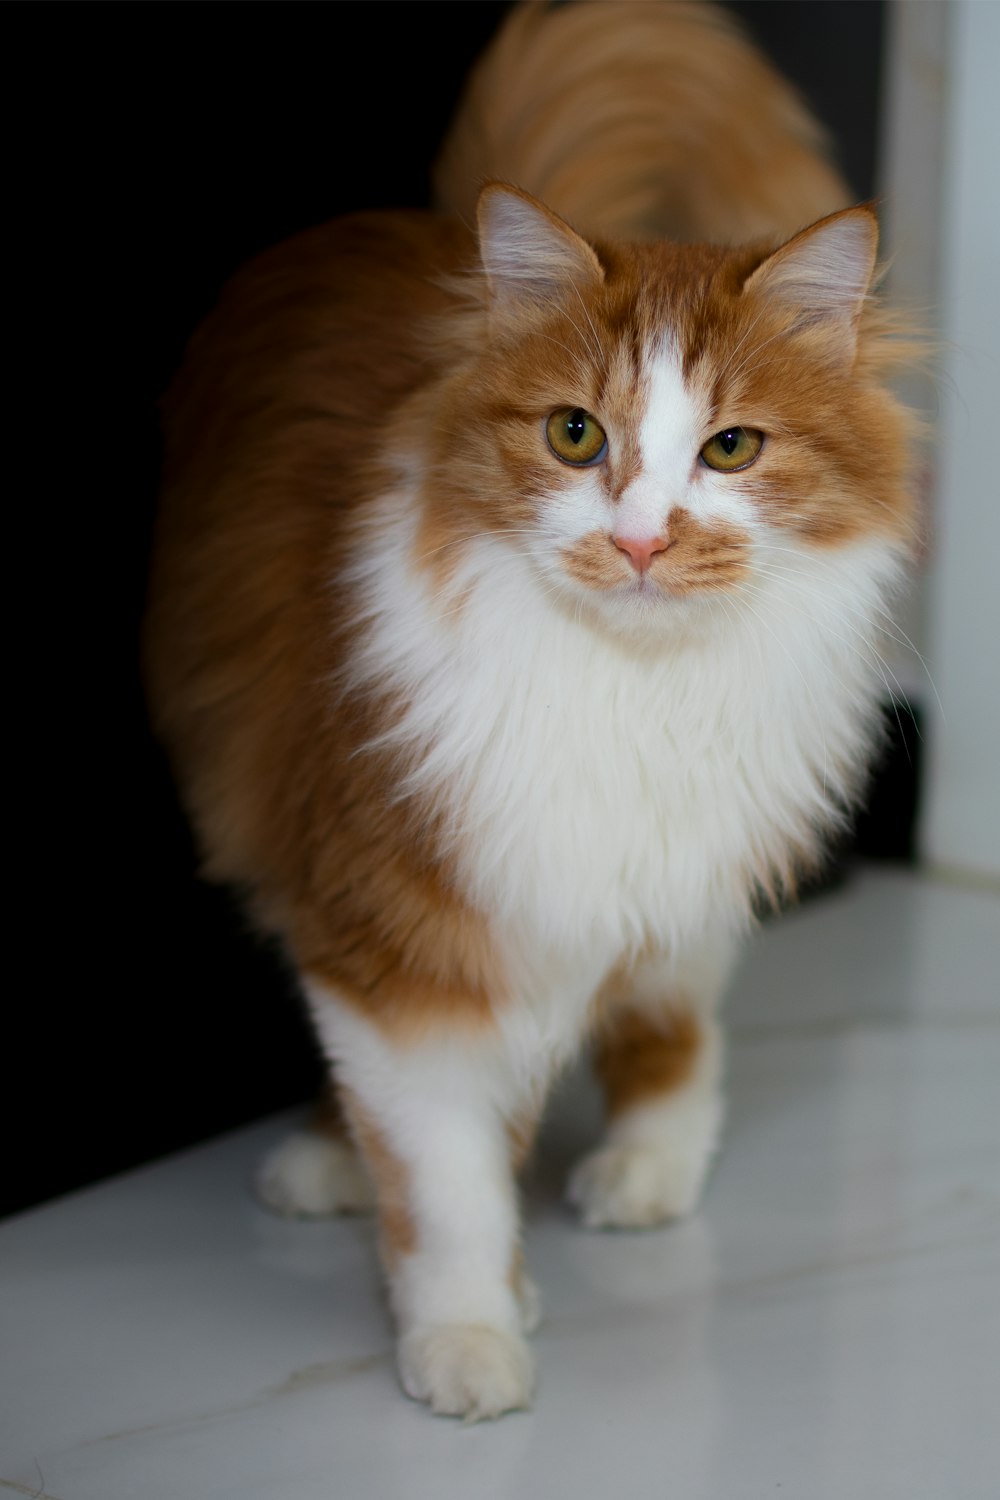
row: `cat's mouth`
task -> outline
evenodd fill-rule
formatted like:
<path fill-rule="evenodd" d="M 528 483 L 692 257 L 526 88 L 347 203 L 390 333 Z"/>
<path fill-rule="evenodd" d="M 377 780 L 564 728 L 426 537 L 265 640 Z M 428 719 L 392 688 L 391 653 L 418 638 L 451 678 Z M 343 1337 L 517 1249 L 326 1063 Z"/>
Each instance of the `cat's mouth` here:
<path fill-rule="evenodd" d="M 593 531 L 562 552 L 561 563 L 574 581 L 624 607 L 637 604 L 644 608 L 729 590 L 743 582 L 750 570 L 750 538 L 742 529 L 728 524 L 707 524 L 696 520 L 685 511 L 675 510 L 670 515 L 669 544 L 655 549 L 644 549 L 640 557 L 636 543 L 626 549 L 612 537 Z"/>
<path fill-rule="evenodd" d="M 653 609 L 664 609 L 697 600 L 706 601 L 721 593 L 732 592 L 743 579 L 745 568 L 694 566 L 680 560 L 675 564 L 665 558 L 642 572 L 620 571 L 615 578 L 582 578 L 574 569 L 569 570 L 577 585 L 573 592 L 579 597 L 579 585 L 583 584 L 586 592 L 604 613 L 619 614 L 627 617 L 636 611 L 646 617 Z"/>
<path fill-rule="evenodd" d="M 738 593 L 740 581 L 729 577 L 720 578 L 710 570 L 696 572 L 683 569 L 671 570 L 666 565 L 639 577 L 624 580 L 615 588 L 604 593 L 605 611 L 618 615 L 624 624 L 636 621 L 648 623 L 653 616 L 676 620 L 680 616 L 687 618 L 693 609 L 698 612 L 725 597 Z"/>
<path fill-rule="evenodd" d="M 618 598 L 652 604 L 670 598 L 669 582 L 653 576 L 648 572 L 623 579 L 613 591 Z"/>

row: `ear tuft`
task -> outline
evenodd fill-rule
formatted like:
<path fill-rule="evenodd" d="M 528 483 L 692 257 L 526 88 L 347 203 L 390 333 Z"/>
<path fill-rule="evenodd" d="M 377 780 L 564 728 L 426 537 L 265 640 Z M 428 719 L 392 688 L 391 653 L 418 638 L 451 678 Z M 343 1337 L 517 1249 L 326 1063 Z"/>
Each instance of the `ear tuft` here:
<path fill-rule="evenodd" d="M 603 282 L 604 272 L 596 253 L 588 243 L 555 214 L 522 190 L 499 184 L 489 184 L 481 193 L 477 209 L 481 254 L 494 306 L 504 309 L 526 304 L 543 305 L 570 288 L 594 288 Z"/>
<path fill-rule="evenodd" d="M 869 204 L 839 212 L 800 232 L 766 259 L 747 279 L 743 291 L 780 302 L 801 313 L 805 323 L 828 324 L 832 332 L 839 335 L 853 358 L 859 318 L 872 281 L 878 245 L 878 227 L 874 211 Z"/>

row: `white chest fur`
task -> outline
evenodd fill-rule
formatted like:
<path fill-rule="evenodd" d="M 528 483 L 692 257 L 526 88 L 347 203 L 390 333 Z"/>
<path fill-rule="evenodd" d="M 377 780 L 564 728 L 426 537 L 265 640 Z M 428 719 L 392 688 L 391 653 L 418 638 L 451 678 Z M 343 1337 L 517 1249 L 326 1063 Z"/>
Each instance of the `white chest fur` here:
<path fill-rule="evenodd" d="M 524 556 L 503 540 L 483 538 L 468 552 L 447 599 L 433 596 L 427 577 L 414 567 L 411 526 L 394 506 L 394 524 L 380 533 L 379 556 L 359 571 L 371 625 L 357 675 L 378 677 L 401 689 L 410 706 L 394 736 L 419 752 L 414 780 L 445 808 L 448 842 L 466 895 L 520 945 L 548 954 L 587 953 L 598 966 L 653 938 L 681 950 L 711 929 L 745 921 L 751 871 L 766 868 L 803 829 L 827 821 L 843 793 L 845 770 L 864 752 L 877 680 L 871 626 L 894 566 L 888 550 L 871 544 L 832 556 L 802 555 L 793 579 L 787 567 L 764 574 L 751 593 L 677 611 L 677 632 L 649 652 L 611 639 L 545 593 Z"/>

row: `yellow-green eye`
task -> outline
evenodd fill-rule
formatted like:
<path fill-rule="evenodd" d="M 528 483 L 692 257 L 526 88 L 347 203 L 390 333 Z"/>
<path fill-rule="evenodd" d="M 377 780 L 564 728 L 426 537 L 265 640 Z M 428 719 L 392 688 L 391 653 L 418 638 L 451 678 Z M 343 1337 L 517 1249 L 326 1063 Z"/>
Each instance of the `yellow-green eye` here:
<path fill-rule="evenodd" d="M 602 458 L 606 450 L 607 441 L 605 432 L 592 416 L 581 408 L 560 409 L 552 413 L 546 424 L 546 435 L 550 447 L 557 457 L 570 464 L 579 465 L 591 464 Z"/>
<path fill-rule="evenodd" d="M 763 447 L 764 434 L 758 431 L 741 427 L 732 427 L 719 432 L 706 443 L 700 452 L 701 459 L 709 467 L 717 471 L 732 472 L 746 468 L 754 462 Z"/>

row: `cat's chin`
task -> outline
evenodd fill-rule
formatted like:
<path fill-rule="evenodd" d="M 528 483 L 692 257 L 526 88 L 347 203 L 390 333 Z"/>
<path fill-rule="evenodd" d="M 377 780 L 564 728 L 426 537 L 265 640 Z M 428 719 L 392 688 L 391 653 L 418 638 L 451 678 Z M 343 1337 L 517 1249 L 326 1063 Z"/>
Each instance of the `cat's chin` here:
<path fill-rule="evenodd" d="M 592 626 L 621 641 L 647 646 L 652 643 L 667 643 L 703 633 L 717 618 L 718 609 L 713 609 L 713 596 L 710 591 L 676 593 L 645 577 L 624 583 L 608 590 L 580 592 L 574 589 L 572 593 L 573 607 L 578 616 L 582 614 Z"/>

